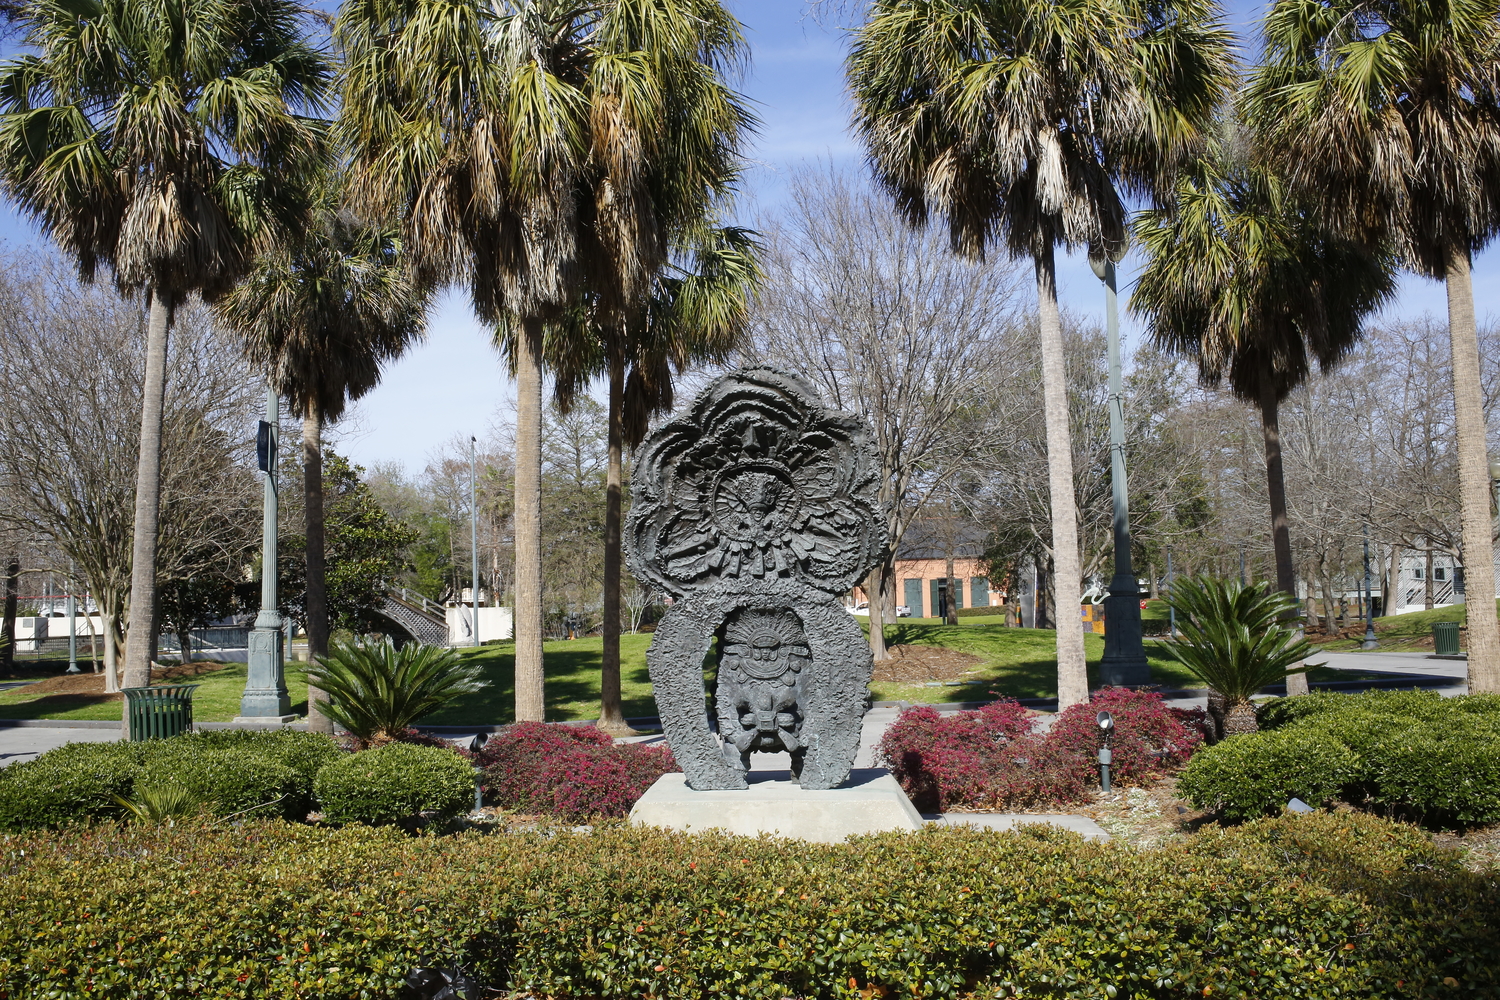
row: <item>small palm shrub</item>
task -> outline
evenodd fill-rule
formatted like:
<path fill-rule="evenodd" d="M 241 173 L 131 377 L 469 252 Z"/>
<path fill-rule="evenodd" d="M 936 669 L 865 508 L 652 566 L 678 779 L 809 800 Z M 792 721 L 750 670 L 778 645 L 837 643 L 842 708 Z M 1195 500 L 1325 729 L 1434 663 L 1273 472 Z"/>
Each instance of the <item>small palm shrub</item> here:
<path fill-rule="evenodd" d="M 309 680 L 330 697 L 323 712 L 349 733 L 361 748 L 399 739 L 415 721 L 483 688 L 482 667 L 462 661 L 452 649 L 410 643 L 398 648 L 388 640 L 376 642 L 339 642 L 308 673 Z"/>
<path fill-rule="evenodd" d="M 117 795 L 114 799 L 137 823 L 146 824 L 171 823 L 177 819 L 194 815 L 203 809 L 205 802 L 199 794 L 177 782 L 167 782 L 159 784 L 137 785 L 133 802 Z"/>
<path fill-rule="evenodd" d="M 1169 602 L 1176 612 L 1180 641 L 1164 645 L 1167 652 L 1224 700 L 1224 734 L 1255 732 L 1258 727 L 1251 697 L 1262 688 L 1308 668 L 1299 665 L 1312 650 L 1307 642 L 1281 623 L 1298 609 L 1295 599 L 1265 583 L 1246 585 L 1239 581 L 1197 576 L 1174 582 Z"/>

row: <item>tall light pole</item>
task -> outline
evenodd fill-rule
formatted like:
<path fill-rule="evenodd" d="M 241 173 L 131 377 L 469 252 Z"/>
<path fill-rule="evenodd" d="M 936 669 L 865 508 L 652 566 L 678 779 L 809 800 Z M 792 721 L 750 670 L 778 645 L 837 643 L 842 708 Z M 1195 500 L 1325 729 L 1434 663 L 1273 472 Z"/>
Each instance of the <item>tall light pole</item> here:
<path fill-rule="evenodd" d="M 1143 648 L 1138 583 L 1132 567 L 1128 498 L 1124 444 L 1123 399 L 1115 262 L 1124 255 L 1124 247 L 1111 256 L 1090 254 L 1090 264 L 1105 286 L 1109 376 L 1109 416 L 1111 443 L 1111 472 L 1113 503 L 1114 574 L 1105 603 L 1105 646 L 1100 672 L 1102 684 L 1116 686 L 1137 686 L 1151 684 L 1151 676 Z"/>
<path fill-rule="evenodd" d="M 74 565 L 71 559 L 67 581 L 66 612 L 69 623 L 69 665 L 66 673 L 77 674 L 81 672 L 77 662 L 76 606 L 74 594 Z"/>
<path fill-rule="evenodd" d="M 480 645 L 478 612 L 479 606 L 479 561 L 477 545 L 477 475 L 476 438 L 471 435 L 471 557 L 472 645 L 476 646 Z"/>
<path fill-rule="evenodd" d="M 1367 650 L 1378 649 L 1378 643 L 1373 625 L 1372 585 L 1370 563 L 1370 535 L 1368 523 L 1364 528 L 1363 552 L 1364 568 L 1364 599 L 1366 615 L 1366 633 L 1360 648 Z"/>
<path fill-rule="evenodd" d="M 262 586 L 261 607 L 248 639 L 247 678 L 237 721 L 281 723 L 291 721 L 290 700 L 284 677 L 284 649 L 282 639 L 282 623 L 277 592 L 278 560 L 277 539 L 278 521 L 277 448 L 278 442 L 279 396 L 273 387 L 267 392 L 266 419 L 260 423 L 257 444 L 259 466 L 264 476 Z"/>

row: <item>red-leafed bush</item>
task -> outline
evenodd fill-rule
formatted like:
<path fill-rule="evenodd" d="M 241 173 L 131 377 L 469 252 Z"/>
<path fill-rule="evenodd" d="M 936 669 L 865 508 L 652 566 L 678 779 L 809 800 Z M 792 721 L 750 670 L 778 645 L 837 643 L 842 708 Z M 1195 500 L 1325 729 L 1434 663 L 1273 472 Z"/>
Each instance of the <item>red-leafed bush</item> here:
<path fill-rule="evenodd" d="M 1112 781 L 1124 785 L 1137 785 L 1157 780 L 1181 767 L 1203 742 L 1203 728 L 1192 724 L 1192 713 L 1166 707 L 1158 693 L 1135 691 L 1125 688 L 1103 688 L 1093 694 L 1090 703 L 1072 706 L 1060 714 L 1047 735 L 1047 740 L 1058 757 L 1086 761 L 1086 771 L 1096 772 L 1097 752 L 1101 745 L 1101 732 L 1097 724 L 1097 715 L 1101 710 L 1110 712 L 1115 724 L 1112 740 Z"/>
<path fill-rule="evenodd" d="M 1097 781 L 1097 753 L 1102 741 L 1095 717 L 1100 710 L 1109 710 L 1116 721 L 1112 743 L 1115 779 L 1122 784 L 1138 784 L 1157 779 L 1182 765 L 1203 742 L 1202 720 L 1187 712 L 1166 707 L 1158 694 L 1120 689 L 1102 689 L 1090 704 L 1074 706 L 1063 713 L 1046 734 L 1034 734 L 1025 710 L 1015 701 L 1001 700 L 974 711 L 941 714 L 925 705 L 909 709 L 888 729 L 879 746 L 880 754 L 919 809 L 924 811 L 1063 803 L 1080 801 Z"/>
<path fill-rule="evenodd" d="M 548 814 L 569 820 L 626 816 L 634 803 L 662 774 L 679 770 L 669 748 L 634 744 L 615 745 L 610 736 L 594 728 L 528 722 L 516 724 L 488 741 L 478 756 L 485 766 L 484 781 L 486 796 L 501 806 L 522 811 Z"/>

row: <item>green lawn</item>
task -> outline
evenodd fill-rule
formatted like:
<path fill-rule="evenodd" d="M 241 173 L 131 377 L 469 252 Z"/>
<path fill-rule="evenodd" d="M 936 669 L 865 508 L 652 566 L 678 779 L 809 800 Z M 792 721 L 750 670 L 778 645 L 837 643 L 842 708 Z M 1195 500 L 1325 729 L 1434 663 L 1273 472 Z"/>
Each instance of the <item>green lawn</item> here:
<path fill-rule="evenodd" d="M 1437 622 L 1466 622 L 1466 605 L 1458 604 L 1446 607 L 1375 618 L 1374 624 L 1381 649 L 1387 651 L 1431 651 L 1432 625 Z M 1318 648 L 1333 651 L 1348 651 L 1360 649 L 1360 640 L 1340 639 L 1318 644 Z M 1500 600 L 1496 607 L 1500 610 Z"/>
<path fill-rule="evenodd" d="M 26 687 L 0 692 L 0 719 L 119 720 L 122 713 L 118 696 L 63 694 L 31 694 Z M 198 722 L 228 722 L 237 716 L 246 678 L 246 664 L 236 663 L 193 680 L 199 685 L 194 694 L 194 719 Z M 300 715 L 306 712 L 307 687 L 303 663 L 288 662 L 286 676 L 293 712 Z"/>
<path fill-rule="evenodd" d="M 995 695 L 1042 699 L 1056 696 L 1055 633 L 1049 630 L 1005 628 L 1002 619 L 964 618 L 965 625 L 946 626 L 929 619 L 906 619 L 886 629 L 889 643 L 945 646 L 981 657 L 971 684 L 939 687 L 878 683 L 871 686 L 875 699 L 927 703 L 991 700 Z M 597 718 L 602 639 L 586 638 L 545 643 L 547 720 L 554 721 Z M 459 704 L 422 720 L 433 725 L 499 724 L 512 721 L 514 704 L 514 646 L 508 642 L 460 652 L 462 657 L 482 663 L 489 686 Z M 0 693 L 0 718 L 118 719 L 119 702 L 99 696 L 63 695 L 32 696 L 24 688 Z M 199 679 L 194 712 L 197 722 L 223 722 L 236 717 L 245 679 L 245 664 L 233 664 Z M 657 715 L 644 656 L 652 636 L 645 634 L 621 637 L 623 710 L 627 718 Z M 1198 687 L 1197 680 L 1163 653 L 1161 643 L 1147 639 L 1146 650 L 1154 682 L 1169 687 Z M 306 711 L 306 681 L 302 663 L 287 664 L 287 681 L 296 714 Z M 1096 685 L 1104 638 L 1087 633 L 1085 639 L 1090 685 Z M 1353 679 L 1348 672 L 1313 670 L 1312 680 Z"/>

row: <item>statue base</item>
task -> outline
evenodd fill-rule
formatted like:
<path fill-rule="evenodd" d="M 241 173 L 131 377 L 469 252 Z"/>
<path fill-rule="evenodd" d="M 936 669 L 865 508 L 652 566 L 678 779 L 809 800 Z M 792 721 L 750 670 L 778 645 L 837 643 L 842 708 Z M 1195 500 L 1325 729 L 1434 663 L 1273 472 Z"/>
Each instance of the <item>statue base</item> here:
<path fill-rule="evenodd" d="M 656 826 L 686 832 L 700 832 L 713 827 L 735 835 L 754 836 L 764 834 L 824 843 L 839 843 L 849 836 L 896 830 L 913 831 L 923 829 L 923 820 L 895 779 L 884 769 L 854 769 L 837 789 L 806 790 L 790 780 L 789 771 L 750 771 L 748 789 L 696 791 L 688 787 L 683 773 L 663 774 L 631 809 L 631 824 Z"/>

